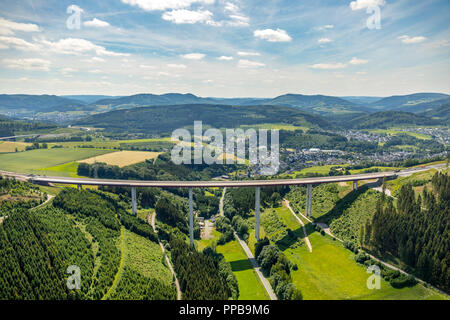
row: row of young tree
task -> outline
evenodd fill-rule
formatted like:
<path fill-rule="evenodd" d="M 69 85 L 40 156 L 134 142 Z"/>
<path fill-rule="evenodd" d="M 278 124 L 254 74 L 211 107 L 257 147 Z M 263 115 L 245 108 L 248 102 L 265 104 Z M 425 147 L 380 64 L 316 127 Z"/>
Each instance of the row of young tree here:
<path fill-rule="evenodd" d="M 233 296 L 233 294 L 229 287 L 225 278 L 219 274 L 219 266 L 218 262 L 212 255 L 199 252 L 194 248 L 188 245 L 185 241 L 172 237 L 170 244 L 172 261 L 183 293 L 183 299 L 188 300 L 227 300 Z"/>
<path fill-rule="evenodd" d="M 390 253 L 397 257 L 421 278 L 448 292 L 450 292 L 450 178 L 447 174 L 437 173 L 432 179 L 433 191 L 429 191 L 425 188 L 422 195 L 416 199 L 412 186 L 406 185 L 400 189 L 396 208 L 392 200 L 385 197 L 379 202 L 376 212 L 372 220 L 367 222 L 362 231 L 362 246 L 380 253 Z"/>

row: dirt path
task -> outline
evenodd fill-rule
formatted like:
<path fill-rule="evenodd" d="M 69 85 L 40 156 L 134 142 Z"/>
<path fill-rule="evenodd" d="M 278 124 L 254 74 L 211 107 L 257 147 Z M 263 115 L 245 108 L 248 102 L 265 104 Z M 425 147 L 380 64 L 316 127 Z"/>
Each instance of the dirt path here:
<path fill-rule="evenodd" d="M 48 195 L 48 197 L 46 201 L 39 205 L 35 207 L 30 209 L 30 210 L 34 210 L 42 207 L 49 203 L 54 197 L 53 195 Z"/>
<path fill-rule="evenodd" d="M 248 246 L 246 242 L 241 239 L 240 238 L 236 232 L 234 232 L 234 236 L 241 246 L 252 264 L 254 269 L 261 281 L 268 294 L 272 301 L 273 300 L 278 300 L 269 282 L 264 276 L 256 260 Z"/>
<path fill-rule="evenodd" d="M 288 208 L 293 215 L 298 221 L 301 225 L 304 233 L 305 239 L 304 237 L 305 242 L 308 247 L 309 251 L 312 252 L 312 246 L 308 237 L 308 235 L 304 224 L 302 220 L 298 217 L 290 206 L 290 204 L 288 200 L 284 199 L 283 201 L 283 205 Z M 302 215 L 304 217 L 309 221 L 311 222 L 311 220 Z"/>
<path fill-rule="evenodd" d="M 224 199 L 226 192 L 227 188 L 224 188 L 223 191 L 220 201 L 219 206 L 219 212 L 220 216 L 224 216 L 223 206 L 224 204 Z"/>
<path fill-rule="evenodd" d="M 160 241 L 159 244 L 162 251 L 165 256 L 166 262 L 169 268 L 169 269 L 173 276 L 175 280 L 176 289 L 177 293 L 177 300 L 182 300 L 182 295 L 178 279 L 168 256 L 165 251 L 165 249 L 162 243 Z M 157 233 L 155 223 L 156 215 L 156 211 L 152 214 L 148 214 L 147 220 L 148 222 L 152 227 L 155 233 Z"/>
<path fill-rule="evenodd" d="M 259 266 L 256 260 L 246 242 L 241 239 L 235 231 L 234 233 L 235 238 L 241 246 L 247 256 L 260 280 L 269 296 L 272 300 L 278 300 L 268 280 L 266 279 L 261 271 Z M 226 193 L 226 188 L 224 188 L 220 201 L 219 206 L 219 212 L 221 216 L 224 216 L 223 207 L 224 198 Z"/>

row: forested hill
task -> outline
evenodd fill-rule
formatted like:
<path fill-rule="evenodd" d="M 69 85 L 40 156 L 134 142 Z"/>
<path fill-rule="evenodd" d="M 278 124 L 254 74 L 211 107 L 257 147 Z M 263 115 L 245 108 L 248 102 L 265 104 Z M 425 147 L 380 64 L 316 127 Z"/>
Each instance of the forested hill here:
<path fill-rule="evenodd" d="M 14 120 L 4 116 L 0 116 L 0 137 L 12 136 L 19 132 L 22 133 L 27 132 L 31 132 L 36 130 L 56 128 L 56 126 L 51 124 L 47 124 L 36 122 L 31 122 Z"/>
<path fill-rule="evenodd" d="M 425 126 L 430 125 L 440 125 L 443 123 L 439 120 L 433 119 L 419 115 L 404 112 L 394 111 L 387 111 L 383 112 L 379 112 L 355 118 L 341 125 L 348 128 L 359 129 L 369 129 L 373 128 L 384 129 L 391 127 L 399 126 L 414 125 L 421 125 Z"/>
<path fill-rule="evenodd" d="M 323 115 L 349 113 L 367 113 L 369 110 L 354 103 L 337 97 L 317 95 L 286 94 L 267 101 L 263 104 L 285 106 L 298 108 L 302 110 Z"/>
<path fill-rule="evenodd" d="M 447 123 L 450 121 L 450 100 L 448 104 L 437 108 L 432 110 L 427 111 L 423 113 L 420 114 L 431 118 L 437 118 Z"/>
<path fill-rule="evenodd" d="M 445 94 L 435 93 L 417 93 L 415 94 L 399 96 L 393 96 L 384 98 L 378 101 L 373 102 L 367 105 L 371 108 L 377 110 L 391 110 L 406 111 L 415 112 L 413 107 L 425 103 L 429 103 L 435 101 L 444 99 L 448 99 L 450 96 Z"/>
<path fill-rule="evenodd" d="M 123 131 L 139 133 L 157 134 L 170 133 L 176 129 L 194 125 L 194 121 L 203 121 L 203 125 L 208 125 L 217 128 L 236 128 L 242 125 L 251 125 L 273 123 L 279 123 L 290 124 L 299 126 L 329 128 L 331 127 L 330 123 L 322 117 L 288 107 L 270 106 L 236 106 L 222 105 L 188 104 L 189 105 L 161 106 L 137 108 L 126 110 L 118 110 L 102 114 L 94 115 L 79 121 L 75 124 L 97 127 L 116 132 Z"/>

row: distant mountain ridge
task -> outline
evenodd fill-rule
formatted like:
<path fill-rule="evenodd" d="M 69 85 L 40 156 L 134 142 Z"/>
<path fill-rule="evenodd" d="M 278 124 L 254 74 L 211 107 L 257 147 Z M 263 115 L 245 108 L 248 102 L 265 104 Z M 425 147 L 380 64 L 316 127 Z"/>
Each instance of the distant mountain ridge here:
<path fill-rule="evenodd" d="M 297 109 L 287 107 L 263 105 L 257 106 L 239 106 L 204 104 L 188 104 L 184 105 L 141 107 L 131 109 L 117 110 L 105 113 L 90 116 L 75 123 L 76 125 L 91 126 L 105 129 L 110 131 L 119 132 L 127 132 L 153 134 L 171 133 L 173 130 L 184 127 L 192 127 L 195 121 L 201 120 L 204 126 L 208 125 L 217 128 L 236 128 L 243 125 L 274 124 L 288 124 L 307 127 L 312 127 L 331 128 L 332 126 L 329 122 L 320 116 L 311 114 Z"/>
<path fill-rule="evenodd" d="M 416 94 L 396 96 L 387 97 L 369 104 L 367 106 L 375 110 L 394 110 L 410 112 L 414 112 L 416 107 L 420 104 L 419 108 L 423 108 L 424 105 L 431 103 L 435 101 L 450 98 L 450 95 L 438 93 L 416 93 Z"/>
<path fill-rule="evenodd" d="M 391 127 L 402 126 L 419 125 L 423 126 L 434 125 L 441 125 L 444 123 L 442 121 L 437 119 L 433 119 L 420 115 L 399 111 L 383 111 L 357 117 L 342 124 L 343 127 L 354 129 L 386 129 Z"/>
<path fill-rule="evenodd" d="M 65 98 L 53 95 L 35 95 L 13 94 L 15 95 L 0 94 L 0 110 L 7 110 L 24 109 L 33 112 L 48 112 L 64 110 L 71 107 L 75 109 L 77 107 L 81 107 L 86 104 L 79 100 Z"/>

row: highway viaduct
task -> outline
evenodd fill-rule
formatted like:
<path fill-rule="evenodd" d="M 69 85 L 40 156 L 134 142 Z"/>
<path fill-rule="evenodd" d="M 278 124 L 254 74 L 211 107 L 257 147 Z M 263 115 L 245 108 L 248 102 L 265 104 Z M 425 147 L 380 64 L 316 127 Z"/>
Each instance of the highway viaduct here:
<path fill-rule="evenodd" d="M 54 184 L 77 185 L 80 190 L 84 185 L 97 186 L 124 187 L 131 188 L 132 208 L 132 214 L 137 216 L 137 209 L 136 188 L 189 188 L 189 224 L 190 242 L 193 246 L 193 231 L 194 227 L 193 214 L 193 188 L 208 188 L 213 187 L 228 188 L 255 187 L 255 238 L 260 241 L 260 191 L 261 187 L 279 186 L 294 186 L 303 185 L 307 187 L 306 206 L 306 213 L 310 218 L 312 214 L 312 188 L 314 185 L 343 182 L 352 182 L 354 191 L 358 188 L 358 181 L 367 180 L 378 180 L 395 178 L 400 174 L 397 172 L 385 172 L 343 176 L 321 177 L 296 179 L 274 180 L 213 181 L 145 181 L 123 180 L 99 179 L 52 177 L 21 174 L 0 171 L 1 176 L 27 181 L 37 184 Z"/>

